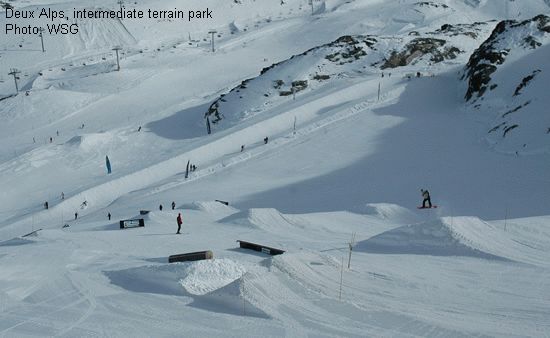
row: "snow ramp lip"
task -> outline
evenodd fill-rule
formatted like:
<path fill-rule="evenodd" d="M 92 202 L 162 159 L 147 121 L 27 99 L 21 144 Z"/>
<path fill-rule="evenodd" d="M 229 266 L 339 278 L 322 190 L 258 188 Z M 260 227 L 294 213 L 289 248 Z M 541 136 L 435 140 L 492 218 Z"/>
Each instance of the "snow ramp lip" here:
<path fill-rule="evenodd" d="M 238 212 L 219 221 L 220 223 L 236 225 L 260 229 L 267 231 L 278 231 L 281 229 L 291 230 L 296 229 L 303 229 L 304 227 L 295 222 L 290 215 L 286 215 L 273 208 L 253 208 L 245 211 Z"/>
<path fill-rule="evenodd" d="M 465 234 L 455 232 L 445 221 L 440 219 L 432 222 L 423 223 L 408 225 L 393 229 L 360 242 L 356 246 L 355 251 L 380 254 L 406 254 L 440 256 L 460 256 L 477 258 L 498 261 L 505 261 L 510 262 L 510 259 L 484 251 L 476 246 L 474 241 L 470 241 Z"/>

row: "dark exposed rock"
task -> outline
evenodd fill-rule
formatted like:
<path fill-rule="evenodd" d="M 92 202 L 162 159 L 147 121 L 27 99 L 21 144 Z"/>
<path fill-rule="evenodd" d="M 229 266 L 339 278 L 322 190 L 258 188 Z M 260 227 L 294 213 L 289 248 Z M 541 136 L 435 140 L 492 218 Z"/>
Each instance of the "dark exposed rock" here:
<path fill-rule="evenodd" d="M 416 5 L 422 7 L 426 7 L 443 8 L 448 8 L 448 6 L 447 5 L 442 3 L 429 2 L 423 1 L 425 2 L 417 2 Z"/>
<path fill-rule="evenodd" d="M 519 95 L 522 89 L 528 85 L 531 80 L 533 80 L 536 75 L 542 71 L 540 70 L 534 70 L 531 75 L 528 76 L 523 78 L 521 83 L 517 86 L 515 91 L 513 95 L 515 96 Z"/>
<path fill-rule="evenodd" d="M 474 24 L 461 24 L 457 25 L 445 24 L 441 26 L 441 27 L 431 34 L 444 34 L 450 36 L 464 35 L 476 39 L 478 35 L 476 32 L 480 30 L 476 27 L 482 23 L 476 23 Z"/>
<path fill-rule="evenodd" d="M 507 133 L 516 128 L 519 127 L 517 124 L 514 124 L 514 125 L 506 127 L 504 130 L 503 135 L 503 137 L 505 137 Z"/>
<path fill-rule="evenodd" d="M 321 74 L 315 74 L 313 77 L 313 79 L 319 81 L 323 80 L 327 80 L 331 78 L 330 77 L 329 75 Z"/>
<path fill-rule="evenodd" d="M 431 38 L 416 38 L 409 42 L 401 52 L 393 51 L 380 68 L 382 69 L 399 67 L 408 65 L 415 60 L 427 54 L 431 54 L 431 58 L 430 60 L 436 63 L 448 59 L 454 59 L 460 51 L 457 47 L 448 47 L 441 49 L 447 42 L 446 40 Z"/>
<path fill-rule="evenodd" d="M 510 114 L 518 111 L 522 108 L 525 107 L 531 103 L 531 101 L 527 101 L 522 105 L 518 106 L 515 108 L 509 111 L 505 112 L 502 116 L 502 118 L 503 118 Z"/>
<path fill-rule="evenodd" d="M 503 122 L 498 125 L 489 130 L 488 133 L 491 133 L 496 131 L 506 124 L 506 122 Z"/>
<path fill-rule="evenodd" d="M 524 41 L 524 46 L 530 47 L 531 49 L 535 49 L 538 47 L 542 46 L 542 43 L 541 43 L 535 38 L 531 36 L 527 36 L 523 41 Z"/>

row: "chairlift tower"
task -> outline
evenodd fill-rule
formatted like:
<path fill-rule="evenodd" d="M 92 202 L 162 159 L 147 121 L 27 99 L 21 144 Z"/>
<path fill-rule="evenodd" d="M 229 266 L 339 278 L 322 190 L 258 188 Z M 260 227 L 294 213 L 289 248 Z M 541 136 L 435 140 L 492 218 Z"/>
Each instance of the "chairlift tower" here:
<path fill-rule="evenodd" d="M 122 0 L 118 0 L 117 3 L 118 4 L 119 4 L 121 12 L 124 10 L 124 6 L 122 5 L 124 5 L 124 1 Z"/>
<path fill-rule="evenodd" d="M 211 41 L 212 51 L 214 54 L 215 50 L 214 39 L 214 34 L 218 33 L 217 32 L 216 30 L 211 30 L 207 33 L 211 34 Z"/>
<path fill-rule="evenodd" d="M 41 40 L 42 51 L 43 53 L 45 52 L 43 36 L 43 32 L 46 30 L 42 27 L 40 27 L 39 30 L 39 36 Z"/>
<path fill-rule="evenodd" d="M 15 84 L 16 92 L 17 93 L 19 92 L 17 78 L 18 80 L 18 76 L 16 76 L 22 72 L 15 68 L 12 68 L 8 74 L 13 76 Z"/>

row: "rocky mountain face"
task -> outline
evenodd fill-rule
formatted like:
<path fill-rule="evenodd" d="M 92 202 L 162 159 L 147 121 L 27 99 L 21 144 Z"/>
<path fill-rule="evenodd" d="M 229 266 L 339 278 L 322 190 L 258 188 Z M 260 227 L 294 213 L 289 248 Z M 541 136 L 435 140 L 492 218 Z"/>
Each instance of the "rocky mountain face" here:
<path fill-rule="evenodd" d="M 487 89 L 492 89 L 496 88 L 497 84 L 490 84 L 491 80 L 491 75 L 496 71 L 498 66 L 503 64 L 511 50 L 516 48 L 523 49 L 535 49 L 542 46 L 544 40 L 550 32 L 550 17 L 544 15 L 540 15 L 531 19 L 520 22 L 512 20 L 502 21 L 496 26 L 491 35 L 472 55 L 466 67 L 464 77 L 468 82 L 468 89 L 465 97 L 467 101 L 482 97 Z"/>
<path fill-rule="evenodd" d="M 547 108 L 547 84 L 550 78 L 550 16 L 539 15 L 531 19 L 522 21 L 507 20 L 499 22 L 488 39 L 472 54 L 464 70 L 462 78 L 466 83 L 465 99 L 472 107 L 478 116 L 483 115 L 488 119 L 487 141 L 498 151 L 517 155 L 550 152 L 550 115 Z"/>

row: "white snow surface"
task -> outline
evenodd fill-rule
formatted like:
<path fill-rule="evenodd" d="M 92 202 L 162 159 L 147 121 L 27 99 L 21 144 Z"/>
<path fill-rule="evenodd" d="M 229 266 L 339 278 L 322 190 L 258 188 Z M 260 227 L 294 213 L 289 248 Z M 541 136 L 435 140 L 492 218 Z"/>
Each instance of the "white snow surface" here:
<path fill-rule="evenodd" d="M 514 50 L 491 80 L 499 86 L 475 104 L 465 102 L 464 82 L 459 78 L 471 54 L 489 35 L 500 19 L 522 20 L 550 12 L 549 1 L 475 0 L 313 0 L 313 11 L 307 0 L 165 1 L 136 0 L 125 4 L 132 9 L 212 8 L 215 19 L 178 22 L 166 20 L 82 20 L 79 35 L 45 35 L 46 52 L 42 54 L 39 37 L 0 33 L 0 337 L 175 337 L 549 337 L 550 327 L 550 128 L 547 111 L 550 34 L 536 32 L 540 47 Z M 443 39 L 461 51 L 454 57 L 436 63 L 430 54 L 415 56 L 407 66 L 380 70 L 381 63 L 417 37 Z M 345 35 L 377 39 L 362 56 L 329 61 L 326 54 L 340 51 L 326 45 Z M 117 8 L 113 1 L 10 1 L 18 9 Z M 531 100 L 526 109 L 507 115 L 507 121 L 520 124 L 505 140 L 486 131 L 501 121 L 503 112 Z M 223 118 L 206 134 L 205 112 L 224 94 Z M 212 250 L 214 259 L 168 263 L 169 255 Z M 280 90 L 288 90 L 293 80 L 308 80 L 308 87 L 295 95 L 281 96 L 273 84 L 280 79 L 286 84 Z M 238 239 L 286 251 L 276 256 L 239 247 Z M 421 188 L 429 189 L 435 209 L 419 209 Z M 119 220 L 143 218 L 146 226 L 120 230 Z M 526 31 L 503 36 L 502 47 L 516 46 Z M 517 97 L 512 95 L 520 81 L 539 70 Z M 20 93 L 16 95 L 9 69 L 18 67 Z M 117 71 L 112 47 L 121 46 L 121 71 Z M 212 54 L 208 31 L 216 28 L 216 51 Z M 441 32 L 444 23 L 460 27 L 463 33 Z M 182 234 L 176 235 L 176 216 L 183 216 Z M 105 171 L 105 156 L 110 158 L 113 174 Z M 197 170 L 186 173 L 188 163 L 197 165 Z M 8 21 L 0 11 L 0 28 Z M 38 24 L 22 18 L 19 24 Z"/>

